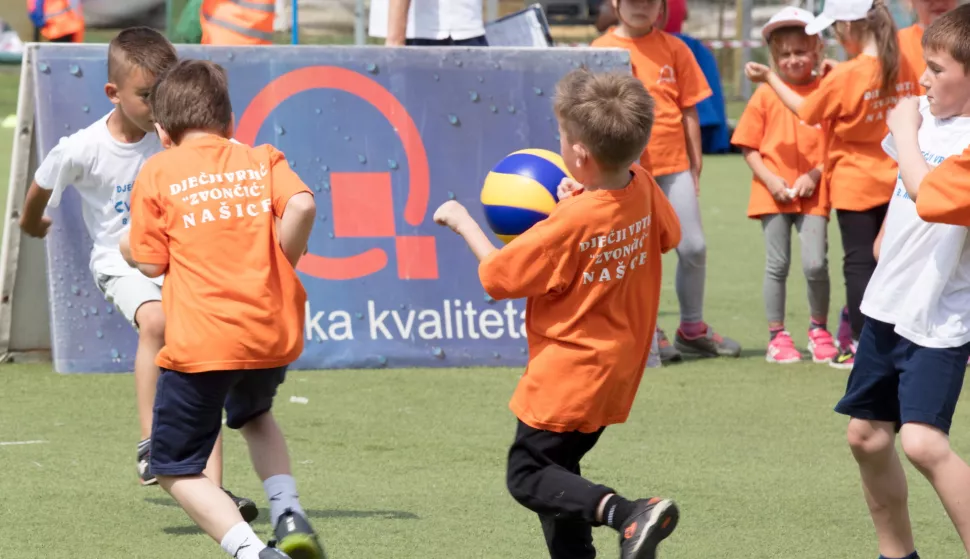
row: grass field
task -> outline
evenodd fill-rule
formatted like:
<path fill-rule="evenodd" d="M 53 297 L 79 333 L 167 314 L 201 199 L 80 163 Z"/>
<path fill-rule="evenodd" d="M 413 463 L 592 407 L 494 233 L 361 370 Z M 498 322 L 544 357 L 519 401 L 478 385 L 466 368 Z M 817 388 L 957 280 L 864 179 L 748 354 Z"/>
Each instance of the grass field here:
<path fill-rule="evenodd" d="M 746 347 L 741 359 L 694 361 L 647 372 L 629 423 L 609 428 L 584 465 L 585 474 L 630 496 L 664 495 L 678 500 L 682 509 L 681 526 L 662 548 L 664 558 L 826 559 L 876 557 L 874 540 L 854 463 L 844 442 L 845 420 L 830 410 L 843 392 L 847 373 L 808 363 L 782 367 L 764 363 L 766 337 L 761 296 L 763 252 L 759 225 L 745 218 L 749 176 L 740 157 L 726 156 L 706 160 L 701 201 L 709 245 L 706 319 Z M 293 372 L 281 390 L 276 414 L 287 434 L 303 502 L 333 559 L 534 559 L 546 556 L 538 520 L 509 497 L 504 484 L 504 462 L 515 424 L 506 404 L 521 371 L 508 369 Z M 206 538 L 160 489 L 137 486 L 134 463 L 137 432 L 131 375 L 59 376 L 44 364 L 0 366 L 0 442 L 45 441 L 29 445 L 0 445 L 0 558 L 43 559 L 201 558 L 222 556 L 218 546 Z M 910 468 L 911 508 L 919 549 L 924 557 L 950 558 L 964 556 L 961 545 L 929 485 Z M 226 444 L 226 485 L 266 505 L 239 435 L 229 432 Z M 802 346 L 808 321 L 804 283 L 796 262 L 789 283 L 789 326 Z M 839 242 L 835 225 L 831 226 L 832 320 L 842 304 Z M 672 287 L 673 255 L 667 258 L 661 324 L 671 330 L 676 322 L 676 303 Z M 0 71 L 0 117 L 14 109 L 17 75 Z M 967 406 L 958 410 L 952 444 L 970 457 Z M 614 532 L 604 528 L 595 532 L 602 557 L 616 557 Z M 269 536 L 266 508 L 255 525 L 259 534 Z M 11 130 L 0 132 L 0 153 L 9 153 Z M 288 403 L 292 395 L 309 399 L 306 405 Z M 7 176 L 7 157 L 1 157 L 0 176 Z"/>

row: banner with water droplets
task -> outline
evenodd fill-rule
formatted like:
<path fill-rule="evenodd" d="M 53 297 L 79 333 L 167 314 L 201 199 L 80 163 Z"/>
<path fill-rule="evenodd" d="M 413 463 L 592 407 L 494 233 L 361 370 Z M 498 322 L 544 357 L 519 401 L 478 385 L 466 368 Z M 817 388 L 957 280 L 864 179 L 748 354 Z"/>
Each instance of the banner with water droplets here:
<path fill-rule="evenodd" d="M 483 225 L 485 221 L 478 196 L 486 174 L 503 156 L 525 147 L 558 150 L 557 126 L 552 111 L 552 93 L 559 78 L 577 66 L 629 72 L 629 57 L 624 51 L 580 49 L 317 47 L 180 47 L 181 56 L 213 60 L 227 68 L 236 119 L 236 139 L 249 144 L 271 143 L 284 152 L 293 168 L 316 193 L 319 216 L 299 272 L 308 294 L 304 351 L 294 369 L 456 366 L 521 366 L 527 361 L 523 301 L 493 301 L 481 290 L 474 258 L 460 237 L 432 223 L 433 210 L 447 199 L 459 199 Z M 97 288 L 87 266 L 91 245 L 82 221 L 79 195 L 69 188 L 60 207 L 49 210 L 55 224 L 47 239 L 52 345 L 55 369 L 61 373 L 131 371 L 138 337 Z M 94 122 L 113 108 L 104 94 L 107 47 L 100 45 L 44 45 L 37 48 L 35 65 L 38 152 L 41 158 L 62 138 Z M 247 193 L 215 176 L 186 181 L 186 193 L 235 206 Z"/>

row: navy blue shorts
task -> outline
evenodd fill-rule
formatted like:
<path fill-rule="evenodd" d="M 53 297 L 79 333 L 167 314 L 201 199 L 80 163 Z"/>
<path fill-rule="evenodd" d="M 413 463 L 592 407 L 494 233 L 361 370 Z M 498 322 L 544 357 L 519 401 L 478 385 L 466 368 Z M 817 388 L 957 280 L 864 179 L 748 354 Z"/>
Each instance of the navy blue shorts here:
<path fill-rule="evenodd" d="M 902 424 L 916 422 L 931 425 L 948 434 L 961 390 L 970 354 L 970 343 L 954 348 L 929 348 L 918 345 L 894 332 L 894 325 L 885 323 L 866 317 L 852 371 L 849 376 L 845 394 L 834 410 L 854 418 L 895 423 L 897 431 Z"/>
<path fill-rule="evenodd" d="M 183 373 L 162 368 L 158 382 L 154 406 L 150 453 L 150 469 L 154 475 L 188 476 L 202 473 L 221 430 L 223 409 L 226 409 L 226 426 L 237 430 L 248 422 L 270 410 L 279 385 L 285 380 L 286 366 L 273 369 L 218 371 L 199 373 Z"/>

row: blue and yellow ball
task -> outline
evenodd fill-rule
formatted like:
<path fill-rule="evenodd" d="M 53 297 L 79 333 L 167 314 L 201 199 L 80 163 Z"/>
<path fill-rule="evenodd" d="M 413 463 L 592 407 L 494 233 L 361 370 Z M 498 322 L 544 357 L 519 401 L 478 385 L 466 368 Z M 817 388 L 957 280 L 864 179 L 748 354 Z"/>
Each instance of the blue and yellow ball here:
<path fill-rule="evenodd" d="M 540 149 L 526 149 L 512 153 L 501 160 L 486 177 L 481 194 L 481 198 L 487 223 L 498 238 L 506 244 L 549 215 L 558 203 L 557 189 L 563 178 L 570 177 L 561 156 L 551 151 Z"/>

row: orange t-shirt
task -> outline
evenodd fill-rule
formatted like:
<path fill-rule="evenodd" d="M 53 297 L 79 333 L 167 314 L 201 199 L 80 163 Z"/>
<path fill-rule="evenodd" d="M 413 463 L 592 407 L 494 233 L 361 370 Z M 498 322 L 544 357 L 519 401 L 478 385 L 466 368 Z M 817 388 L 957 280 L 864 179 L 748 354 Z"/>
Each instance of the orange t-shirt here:
<path fill-rule="evenodd" d="M 959 155 L 947 158 L 924 177 L 920 184 L 916 202 L 917 213 L 925 222 L 942 223 L 966 227 L 970 227 L 970 147 Z"/>
<path fill-rule="evenodd" d="M 823 159 L 823 147 L 824 139 L 820 127 L 807 125 L 786 107 L 771 87 L 764 83 L 753 94 L 739 120 L 731 140 L 734 145 L 758 151 L 767 168 L 792 186 L 798 178 L 819 165 Z M 828 217 L 830 208 L 826 185 L 821 183 L 810 198 L 797 198 L 786 204 L 780 204 L 772 196 L 762 181 L 756 175 L 753 179 L 747 215 L 753 219 L 767 214 L 798 213 Z M 819 81 L 799 86 L 790 86 L 795 92 L 804 97 L 819 87 Z"/>
<path fill-rule="evenodd" d="M 900 65 L 895 97 L 883 98 L 880 92 L 880 62 L 875 58 L 862 53 L 851 60 L 838 65 L 822 79 L 818 89 L 804 98 L 797 116 L 810 125 L 820 124 L 825 135 L 826 147 L 822 182 L 828 189 L 832 207 L 842 210 L 863 211 L 888 203 L 894 190 L 897 174 L 897 165 L 884 151 L 880 144 L 889 131 L 885 120 L 887 111 L 895 105 L 897 97 L 911 96 L 915 91 L 915 82 L 908 67 Z"/>
<path fill-rule="evenodd" d="M 213 135 L 188 140 L 149 159 L 138 174 L 132 191 L 130 244 L 133 258 L 140 263 L 168 266 L 162 290 L 162 302 L 166 317 L 165 344 L 155 360 L 160 367 L 187 373 L 228 370 L 273 368 L 291 364 L 302 352 L 306 294 L 298 276 L 281 249 L 274 218 L 281 217 L 291 196 L 310 190 L 289 167 L 283 153 L 268 145 L 250 147 Z"/>
<path fill-rule="evenodd" d="M 669 202 L 647 171 L 634 165 L 631 182 L 622 190 L 585 192 L 560 202 L 551 215 L 484 259 L 478 269 L 485 291 L 495 299 L 527 298 L 526 321 L 530 360 L 509 405 L 519 420 L 537 429 L 559 432 L 575 431 L 593 432 L 606 425 L 626 421 L 645 368 L 655 328 L 661 284 L 662 254 L 676 247 L 680 239 L 680 224 Z"/>
<path fill-rule="evenodd" d="M 592 42 L 591 46 L 602 48 L 618 47 L 629 51 L 633 73 L 644 85 L 655 101 L 655 118 L 648 146 L 640 162 L 652 176 L 661 176 L 685 171 L 689 169 L 686 137 L 682 110 L 694 106 L 712 95 L 712 91 L 691 51 L 684 42 L 674 36 L 659 30 L 655 30 L 645 36 L 634 39 L 621 37 L 612 31 L 601 36 Z"/>
<path fill-rule="evenodd" d="M 924 32 L 924 28 L 918 23 L 901 30 L 897 33 L 897 38 L 903 64 L 907 66 L 912 74 L 917 79 L 917 85 L 916 94 L 921 95 L 925 94 L 925 90 L 918 83 L 920 78 L 926 69 L 926 64 L 921 43 Z"/>

